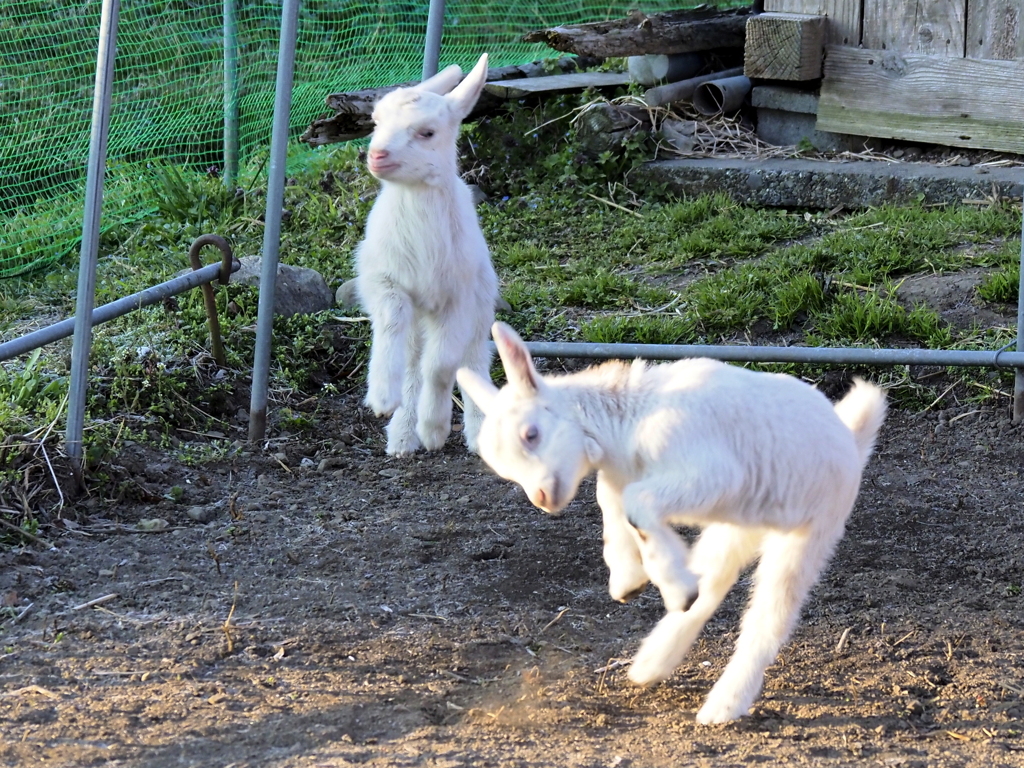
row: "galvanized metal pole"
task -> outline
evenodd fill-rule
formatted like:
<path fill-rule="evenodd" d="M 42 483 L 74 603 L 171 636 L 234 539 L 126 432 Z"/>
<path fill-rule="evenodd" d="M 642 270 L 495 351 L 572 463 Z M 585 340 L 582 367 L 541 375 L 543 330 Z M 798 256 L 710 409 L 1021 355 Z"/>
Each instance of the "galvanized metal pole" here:
<path fill-rule="evenodd" d="M 120 0 L 103 0 L 99 32 L 89 155 L 88 160 L 77 293 L 76 313 L 71 366 L 67 429 L 65 437 L 65 449 L 75 469 L 80 471 L 82 467 L 84 422 L 92 328 L 92 315 L 95 297 L 96 270 L 107 146 Z"/>
<path fill-rule="evenodd" d="M 238 51 L 238 37 L 236 0 L 223 0 L 224 89 L 224 134 L 223 183 L 229 189 L 235 186 L 238 171 L 239 155 Z"/>
<path fill-rule="evenodd" d="M 1024 206 L 1022 206 L 1022 234 L 1021 261 L 1019 267 L 1019 279 L 1017 325 L 1017 338 L 1016 349 L 1018 353 L 1024 352 Z M 1013 423 L 1018 423 L 1024 420 L 1024 365 L 1020 365 L 1016 368 L 1013 403 L 1013 414 L 1012 419 Z"/>
<path fill-rule="evenodd" d="M 441 44 L 444 22 L 445 0 L 430 0 L 424 46 L 424 53 L 422 73 L 422 79 L 425 80 L 438 72 Z"/>
<path fill-rule="evenodd" d="M 279 258 L 280 234 L 286 171 L 290 108 L 292 94 L 299 0 L 284 0 L 282 14 L 267 194 L 258 309 L 256 344 L 254 359 L 248 438 L 256 442 L 264 437 L 266 429 L 269 376 L 276 283 Z"/>
<path fill-rule="evenodd" d="M 788 363 L 885 366 L 898 365 L 922 365 L 980 367 L 1015 367 L 1024 365 L 1024 352 L 1007 351 L 857 348 L 751 346 L 735 345 L 675 345 L 619 343 L 609 344 L 548 342 L 528 342 L 526 345 L 532 356 L 556 358 L 680 360 L 685 358 L 704 357 L 734 362 Z"/>

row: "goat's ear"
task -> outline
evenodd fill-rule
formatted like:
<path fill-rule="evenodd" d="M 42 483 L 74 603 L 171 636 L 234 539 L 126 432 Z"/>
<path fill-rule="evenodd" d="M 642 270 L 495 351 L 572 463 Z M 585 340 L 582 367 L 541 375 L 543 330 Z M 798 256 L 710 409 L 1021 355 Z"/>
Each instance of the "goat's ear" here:
<path fill-rule="evenodd" d="M 460 120 L 465 119 L 473 109 L 486 83 L 488 67 L 488 54 L 484 53 L 472 70 L 461 83 L 452 90 L 447 97 L 452 105 L 453 110 Z"/>
<path fill-rule="evenodd" d="M 492 335 L 504 367 L 509 384 L 531 395 L 536 393 L 541 387 L 540 378 L 533 364 L 532 359 L 521 338 L 511 327 L 502 322 L 495 322 L 492 327 Z"/>
<path fill-rule="evenodd" d="M 499 390 L 491 381 L 472 370 L 467 368 L 460 368 L 456 374 L 459 387 L 464 396 L 468 396 L 480 409 L 485 416 L 492 412 L 497 394 Z"/>
<path fill-rule="evenodd" d="M 461 68 L 457 65 L 453 64 L 429 78 L 412 87 L 421 91 L 427 91 L 441 95 L 448 94 L 458 84 L 462 74 Z"/>

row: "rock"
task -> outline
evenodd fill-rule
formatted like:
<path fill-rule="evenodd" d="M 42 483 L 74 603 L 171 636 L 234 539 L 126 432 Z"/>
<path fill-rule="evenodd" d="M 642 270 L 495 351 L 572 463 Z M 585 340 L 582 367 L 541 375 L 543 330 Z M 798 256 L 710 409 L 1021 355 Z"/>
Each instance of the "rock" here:
<path fill-rule="evenodd" d="M 356 286 L 356 280 L 352 279 L 345 282 L 338 288 L 335 294 L 335 303 L 341 309 L 347 311 L 356 311 L 361 308 L 358 294 Z"/>
<path fill-rule="evenodd" d="M 276 283 L 275 298 L 275 314 L 282 317 L 319 312 L 333 307 L 334 298 L 324 278 L 315 269 L 279 264 Z M 231 277 L 231 282 L 236 284 L 259 286 L 260 279 L 262 256 L 254 256 L 241 258 L 241 269 Z"/>
<path fill-rule="evenodd" d="M 216 508 L 212 505 L 207 506 L 191 506 L 186 512 L 187 516 L 193 520 L 202 523 L 207 523 L 212 521 L 216 515 Z"/>

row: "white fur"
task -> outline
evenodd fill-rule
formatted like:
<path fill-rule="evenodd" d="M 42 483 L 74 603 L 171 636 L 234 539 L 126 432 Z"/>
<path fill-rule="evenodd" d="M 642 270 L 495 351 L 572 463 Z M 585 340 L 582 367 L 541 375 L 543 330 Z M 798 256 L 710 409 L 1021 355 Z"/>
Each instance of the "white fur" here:
<path fill-rule="evenodd" d="M 387 453 L 406 456 L 419 448 L 440 449 L 451 430 L 452 394 L 457 367 L 464 366 L 485 375 L 490 363 L 487 335 L 497 296 L 497 280 L 468 187 L 458 176 L 456 143 L 460 124 L 474 106 L 487 77 L 487 54 L 460 84 L 461 70 L 453 65 L 417 86 L 395 90 L 380 99 L 373 112 L 375 128 L 369 147 L 368 169 L 383 185 L 367 220 L 365 236 L 358 249 L 356 263 L 358 294 L 370 317 L 373 331 L 366 403 L 378 416 L 389 415 Z M 465 396 L 465 442 L 474 451 L 481 414 Z"/>
<path fill-rule="evenodd" d="M 604 557 L 610 570 L 609 591 L 615 600 L 625 600 L 642 590 L 649 580 L 659 587 L 667 612 L 637 652 L 628 675 L 633 682 L 646 686 L 667 678 L 681 661 L 744 567 L 759 558 L 752 594 L 732 658 L 697 715 L 698 723 L 723 723 L 746 715 L 762 686 L 764 673 L 793 629 L 804 601 L 840 539 L 886 411 L 884 392 L 859 379 L 847 396 L 833 407 L 821 392 L 791 376 L 761 373 L 707 359 L 692 359 L 664 365 L 610 363 L 562 377 L 539 377 L 523 343 L 510 327 L 496 322 L 492 331 L 510 383 L 499 391 L 488 379 L 461 369 L 457 378 L 486 414 L 479 436 L 479 455 L 501 476 L 519 483 L 534 504 L 554 514 L 571 502 L 583 477 L 597 470 L 597 499 L 604 517 Z M 691 550 L 671 525 L 694 525 L 704 529 Z"/>

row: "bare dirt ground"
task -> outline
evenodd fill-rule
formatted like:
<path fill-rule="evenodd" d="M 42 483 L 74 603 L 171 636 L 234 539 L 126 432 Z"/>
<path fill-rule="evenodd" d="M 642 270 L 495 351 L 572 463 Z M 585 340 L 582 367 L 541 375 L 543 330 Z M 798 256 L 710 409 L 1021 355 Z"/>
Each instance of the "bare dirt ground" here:
<path fill-rule="evenodd" d="M 859 765 L 936 767 L 1024 765 L 1024 558 L 1022 554 L 1024 429 L 1010 425 L 1006 409 L 965 405 L 921 414 L 891 413 L 846 536 L 749 718 L 720 728 L 696 726 L 693 714 L 730 655 L 746 586 L 738 586 L 671 681 L 646 691 L 629 685 L 622 666 L 662 613 L 654 588 L 630 605 L 615 604 L 606 593 L 599 514 L 590 483 L 560 519 L 533 510 L 519 489 L 495 477 L 453 437 L 443 452 L 400 461 L 384 457 L 381 425 L 366 414 L 353 391 L 322 413 L 322 440 L 283 439 L 266 451 L 196 469 L 139 445 L 125 445 L 109 468 L 153 501 L 86 500 L 77 510 L 80 528 L 44 532 L 56 547 L 27 546 L 0 552 L 0 593 L 7 601 L 0 654 L 0 764 L 8 766 L 602 766 Z M 178 502 L 161 497 L 175 485 L 185 490 Z M 117 596 L 88 609 L 77 606 L 112 593 Z M 34 606 L 17 624 L 10 616 Z"/>
<path fill-rule="evenodd" d="M 0 551 L 0 766 L 211 766 L 295 768 L 317 766 L 549 766 L 556 768 L 788 765 L 1010 768 L 1024 766 L 1024 427 L 1010 425 L 1007 405 L 971 405 L 949 390 L 925 412 L 891 411 L 844 540 L 804 611 L 804 620 L 771 669 L 750 717 L 726 726 L 698 727 L 693 715 L 730 656 L 747 587 L 741 580 L 674 677 L 652 690 L 636 689 L 624 678 L 625 663 L 663 612 L 654 588 L 626 606 L 606 594 L 599 510 L 589 480 L 561 518 L 551 518 L 530 506 L 521 490 L 493 475 L 452 436 L 443 452 L 401 460 L 385 457 L 382 425 L 361 407 L 361 388 L 318 401 L 315 433 L 274 439 L 260 450 L 196 467 L 171 459 L 207 438 L 183 431 L 175 455 L 123 441 L 105 465 L 103 490 L 64 508 L 64 519 L 39 531 L 46 541 Z M 908 300 L 932 303 L 951 321 L 979 322 L 958 276 L 912 282 Z M 848 375 L 833 370 L 820 385 L 831 398 L 846 390 Z M 1013 323 L 1003 307 L 991 323 Z M 918 370 L 917 377 L 945 376 L 942 370 Z"/>

